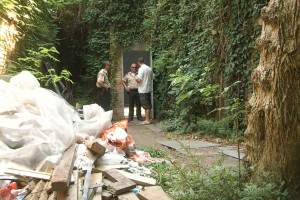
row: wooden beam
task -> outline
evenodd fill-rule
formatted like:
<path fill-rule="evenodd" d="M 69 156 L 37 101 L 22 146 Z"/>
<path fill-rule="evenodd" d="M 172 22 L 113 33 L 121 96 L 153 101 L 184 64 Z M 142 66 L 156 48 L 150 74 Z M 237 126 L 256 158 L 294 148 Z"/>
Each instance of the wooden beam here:
<path fill-rule="evenodd" d="M 113 196 L 109 191 L 105 190 L 103 190 L 102 193 L 102 200 L 112 200 Z"/>
<path fill-rule="evenodd" d="M 79 172 L 78 170 L 73 170 L 74 179 L 74 183 L 69 186 L 66 198 L 66 200 L 79 200 L 78 197 L 78 185 L 77 185 L 79 182 L 80 181 Z"/>
<path fill-rule="evenodd" d="M 105 154 L 106 148 L 96 141 L 86 140 L 85 139 L 84 143 L 88 149 L 89 149 L 98 155 L 103 156 Z"/>
<path fill-rule="evenodd" d="M 69 187 L 70 180 L 71 178 L 71 174 L 73 170 L 74 163 L 76 155 L 77 145 L 75 144 L 73 144 L 63 153 L 62 158 L 58 164 L 54 169 L 51 180 L 51 186 L 54 191 L 58 191 L 65 190 Z"/>
<path fill-rule="evenodd" d="M 40 180 L 35 187 L 27 197 L 26 195 L 26 200 L 38 200 L 40 197 L 42 193 L 43 189 L 45 185 L 45 181 L 41 180 Z"/>
<path fill-rule="evenodd" d="M 43 190 L 40 196 L 39 200 L 48 200 L 49 195 L 48 192 L 49 187 L 51 187 L 51 182 L 49 181 L 45 183 Z"/>
<path fill-rule="evenodd" d="M 111 193 L 116 195 L 121 194 L 127 192 L 136 187 L 136 184 L 132 181 L 123 175 L 115 169 L 112 169 L 104 171 L 104 175 L 111 181 L 113 182 L 112 184 L 108 186 L 108 189 Z"/>
<path fill-rule="evenodd" d="M 118 170 L 118 172 L 119 172 L 134 182 L 139 185 L 146 186 L 155 186 L 156 184 L 156 180 L 153 178 L 146 177 L 137 175 L 132 173 L 127 172 L 122 170 Z"/>
<path fill-rule="evenodd" d="M 118 196 L 118 200 L 139 200 L 139 198 L 134 193 L 130 192 L 126 193 L 123 194 L 119 195 Z"/>
<path fill-rule="evenodd" d="M 4 172 L 7 174 L 21 175 L 22 176 L 29 177 L 33 178 L 46 180 L 50 180 L 51 174 L 49 173 L 41 172 L 32 170 L 11 168 L 6 168 L 8 169 L 4 169 Z"/>

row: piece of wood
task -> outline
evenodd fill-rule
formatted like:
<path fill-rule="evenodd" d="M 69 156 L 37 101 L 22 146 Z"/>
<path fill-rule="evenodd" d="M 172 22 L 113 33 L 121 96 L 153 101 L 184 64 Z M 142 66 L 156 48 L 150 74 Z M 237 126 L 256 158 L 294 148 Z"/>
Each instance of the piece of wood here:
<path fill-rule="evenodd" d="M 123 175 L 115 169 L 111 169 L 103 172 L 106 177 L 111 181 L 114 183 L 110 185 L 109 184 L 108 189 L 111 193 L 116 195 L 121 194 L 127 192 L 136 187 L 136 184 L 132 181 Z"/>
<path fill-rule="evenodd" d="M 59 191 L 55 191 L 57 192 L 57 200 L 65 200 L 67 197 L 67 191 L 63 190 Z"/>
<path fill-rule="evenodd" d="M 38 182 L 37 180 L 31 180 L 28 185 L 26 185 L 23 189 L 27 191 L 27 194 L 31 193 L 31 192 L 35 187 Z"/>
<path fill-rule="evenodd" d="M 102 184 L 103 186 L 102 177 L 102 173 L 93 173 L 92 175 L 91 173 L 90 182 L 90 186 L 95 185 L 101 185 L 100 187 L 92 188 L 94 189 L 89 189 L 88 197 L 90 197 L 87 199 L 92 200 L 92 199 L 95 200 L 102 200 Z"/>
<path fill-rule="evenodd" d="M 77 170 L 73 170 L 74 181 L 72 185 L 71 183 L 70 186 L 69 186 L 66 198 L 66 200 L 78 200 L 78 185 L 77 185 L 79 181 L 80 181 L 78 175 L 79 177 L 79 171 Z"/>
<path fill-rule="evenodd" d="M 36 169 L 36 171 L 50 173 L 52 173 L 55 166 L 55 163 L 53 163 L 47 160 L 44 160 L 44 161 L 40 163 L 40 164 Z"/>
<path fill-rule="evenodd" d="M 41 172 L 32 170 L 11 168 L 7 168 L 3 171 L 7 174 L 22 175 L 21 176 L 29 177 L 33 178 L 46 180 L 50 180 L 51 174 L 49 173 Z"/>
<path fill-rule="evenodd" d="M 35 187 L 31 192 L 26 198 L 26 200 L 38 200 L 40 197 L 43 191 L 44 185 L 45 187 L 45 182 L 44 180 L 40 180 Z"/>
<path fill-rule="evenodd" d="M 109 191 L 105 190 L 103 190 L 102 193 L 102 200 L 112 200 L 113 196 Z"/>
<path fill-rule="evenodd" d="M 140 200 L 158 200 L 156 199 L 163 200 L 172 200 L 163 190 L 160 186 L 148 186 L 150 187 L 145 187 L 144 190 L 143 190 L 139 193 L 137 195 Z"/>
<path fill-rule="evenodd" d="M 53 191 L 49 196 L 48 200 L 57 200 L 57 192 L 55 191 Z"/>
<path fill-rule="evenodd" d="M 134 193 L 130 192 L 126 193 L 118 195 L 118 200 L 139 200 L 139 198 Z"/>
<path fill-rule="evenodd" d="M 95 141 L 87 140 L 85 140 L 84 143 L 88 149 L 89 149 L 98 155 L 103 156 L 105 154 L 106 148 L 99 143 Z"/>
<path fill-rule="evenodd" d="M 128 165 L 121 165 L 123 164 L 117 165 L 104 165 L 100 164 L 102 165 L 96 166 L 96 169 L 102 172 L 110 169 L 126 169 L 131 167 Z"/>
<path fill-rule="evenodd" d="M 82 189 L 83 177 L 81 177 L 81 173 L 79 172 L 78 178 L 77 191 L 77 196 L 79 200 L 81 200 L 83 198 Z"/>
<path fill-rule="evenodd" d="M 156 180 L 153 178 L 146 177 L 137 175 L 132 173 L 127 172 L 122 170 L 118 170 L 118 172 L 119 172 L 134 182 L 139 185 L 146 186 L 155 186 L 156 184 Z"/>
<path fill-rule="evenodd" d="M 47 200 L 49 196 L 48 190 L 50 186 L 51 188 L 51 182 L 49 181 L 45 183 L 43 190 L 40 196 L 39 200 Z"/>
<path fill-rule="evenodd" d="M 57 191 L 66 190 L 69 186 L 70 181 L 71 177 L 71 172 L 72 174 L 74 164 L 77 146 L 78 145 L 74 144 L 70 147 L 63 153 L 62 158 L 58 164 L 54 169 L 51 180 L 51 186 L 54 191 Z"/>

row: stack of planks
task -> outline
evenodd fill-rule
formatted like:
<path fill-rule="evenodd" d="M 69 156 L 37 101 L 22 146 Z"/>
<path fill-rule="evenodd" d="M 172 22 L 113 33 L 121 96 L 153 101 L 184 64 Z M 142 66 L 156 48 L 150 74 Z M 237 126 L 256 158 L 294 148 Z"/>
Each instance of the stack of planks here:
<path fill-rule="evenodd" d="M 26 177 L 31 181 L 22 189 L 27 190 L 26 200 L 44 200 L 48 199 L 69 200 L 111 200 L 115 199 L 126 200 L 149 200 L 156 199 L 167 200 L 171 199 L 162 189 L 160 186 L 156 186 L 156 181 L 152 178 L 139 176 L 122 170 L 112 169 L 101 170 L 94 166 L 94 162 L 100 157 L 104 155 L 106 149 L 97 142 L 88 140 L 84 140 L 83 144 L 73 144 L 64 152 L 60 161 L 57 165 L 53 166 L 50 162 L 45 162 L 39 167 L 38 171 L 17 169 L 8 169 L 4 172 L 11 175 Z M 142 188 L 139 193 L 135 194 L 130 190 L 137 188 L 137 184 Z M 87 158 L 88 162 L 83 164 L 82 157 Z"/>

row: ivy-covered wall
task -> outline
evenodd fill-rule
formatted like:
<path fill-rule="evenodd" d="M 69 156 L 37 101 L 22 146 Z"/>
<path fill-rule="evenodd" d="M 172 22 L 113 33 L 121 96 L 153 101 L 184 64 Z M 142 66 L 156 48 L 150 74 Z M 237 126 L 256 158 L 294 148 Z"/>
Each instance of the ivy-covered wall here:
<path fill-rule="evenodd" d="M 16 58 L 22 57 L 23 67 L 28 68 L 29 64 L 35 65 L 35 73 L 39 74 L 38 62 L 45 57 L 60 60 L 56 64 L 58 69 L 67 68 L 73 74 L 74 88 L 73 92 L 75 101 L 82 104 L 97 103 L 99 99 L 95 85 L 95 77 L 99 70 L 102 61 L 107 60 L 111 61 L 113 65 L 110 76 L 113 86 L 117 84 L 116 78 L 121 50 L 128 48 L 137 42 L 145 42 L 153 57 L 153 68 L 157 78 L 154 83 L 155 117 L 161 120 L 168 119 L 171 123 L 170 129 L 179 129 L 183 132 L 195 131 L 202 125 L 198 123 L 203 119 L 227 120 L 225 124 L 239 130 L 243 128 L 245 102 L 251 91 L 250 73 L 258 62 L 258 55 L 254 43 L 260 32 L 260 28 L 256 22 L 259 16 L 260 9 L 266 4 L 268 0 L 214 0 L 206 1 L 192 0 L 188 1 L 176 0 L 122 0 L 118 1 L 78 0 L 65 0 L 57 2 L 31 1 L 13 0 L 17 6 L 13 10 L 24 14 L 18 18 L 22 21 L 17 25 L 22 36 L 19 40 Z M 114 90 L 113 95 L 112 108 L 118 100 L 118 91 Z M 10 69 L 17 70 L 22 69 L 21 65 L 16 65 Z M 0 5 L 4 5 L 11 1 L 5 0 Z"/>
<path fill-rule="evenodd" d="M 171 119 L 174 129 L 180 129 L 184 132 L 196 131 L 199 126 L 198 122 L 202 118 L 215 118 L 219 120 L 227 117 L 231 118 L 227 124 L 231 124 L 237 128 L 242 128 L 244 105 L 247 98 L 247 94 L 251 92 L 250 73 L 258 63 L 258 53 L 255 48 L 255 41 L 261 31 L 256 22 L 261 8 L 267 1 L 220 0 L 198 1 L 163 0 L 157 1 L 153 0 L 146 3 L 147 10 L 143 24 L 147 30 L 145 37 L 153 52 L 154 67 L 157 78 L 154 96 L 156 107 L 156 116 L 160 119 Z"/>

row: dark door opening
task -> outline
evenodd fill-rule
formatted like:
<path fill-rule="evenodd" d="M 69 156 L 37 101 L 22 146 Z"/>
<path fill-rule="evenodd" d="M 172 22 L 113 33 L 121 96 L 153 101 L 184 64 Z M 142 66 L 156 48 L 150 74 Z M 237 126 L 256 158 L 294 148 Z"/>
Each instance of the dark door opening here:
<path fill-rule="evenodd" d="M 151 66 L 151 53 L 148 51 L 123 51 L 123 77 L 126 76 L 124 75 L 130 71 L 130 66 L 132 63 L 136 63 L 137 65 L 137 61 L 139 57 L 143 57 L 146 65 Z M 125 90 L 123 91 L 124 101 L 124 107 L 129 106 L 129 104 L 128 95 L 127 95 Z"/>

